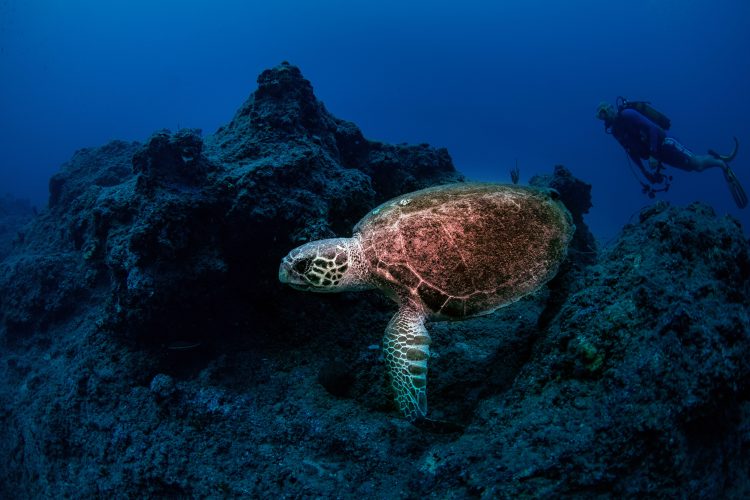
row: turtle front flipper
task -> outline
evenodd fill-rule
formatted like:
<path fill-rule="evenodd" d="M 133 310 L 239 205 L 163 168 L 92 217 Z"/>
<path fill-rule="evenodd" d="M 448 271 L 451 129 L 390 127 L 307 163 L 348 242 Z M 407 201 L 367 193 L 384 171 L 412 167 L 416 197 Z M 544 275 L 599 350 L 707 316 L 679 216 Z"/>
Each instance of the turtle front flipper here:
<path fill-rule="evenodd" d="M 420 307 L 412 303 L 403 304 L 391 320 L 385 330 L 384 343 L 385 358 L 398 406 L 405 417 L 412 422 L 425 418 L 427 411 L 427 400 L 426 391 L 430 338 L 424 324 L 425 317 Z"/>

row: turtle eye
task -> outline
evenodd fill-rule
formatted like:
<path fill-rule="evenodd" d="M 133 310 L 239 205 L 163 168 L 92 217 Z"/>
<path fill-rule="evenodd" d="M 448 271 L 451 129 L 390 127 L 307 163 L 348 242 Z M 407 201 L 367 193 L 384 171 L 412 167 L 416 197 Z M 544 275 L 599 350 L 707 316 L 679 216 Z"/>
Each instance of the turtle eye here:
<path fill-rule="evenodd" d="M 294 267 L 294 271 L 298 273 L 299 274 L 303 274 L 306 272 L 310 260 L 308 259 L 302 259 L 295 263 Z"/>

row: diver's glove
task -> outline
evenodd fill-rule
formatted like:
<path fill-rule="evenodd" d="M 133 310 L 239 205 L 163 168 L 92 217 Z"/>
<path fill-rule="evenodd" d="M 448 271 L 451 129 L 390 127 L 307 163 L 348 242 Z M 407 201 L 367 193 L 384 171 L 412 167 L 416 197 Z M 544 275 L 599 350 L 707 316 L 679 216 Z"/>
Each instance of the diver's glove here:
<path fill-rule="evenodd" d="M 745 208 L 748 203 L 748 197 L 742 186 L 734 173 L 726 163 L 722 169 L 725 179 L 736 204 L 740 208 Z"/>

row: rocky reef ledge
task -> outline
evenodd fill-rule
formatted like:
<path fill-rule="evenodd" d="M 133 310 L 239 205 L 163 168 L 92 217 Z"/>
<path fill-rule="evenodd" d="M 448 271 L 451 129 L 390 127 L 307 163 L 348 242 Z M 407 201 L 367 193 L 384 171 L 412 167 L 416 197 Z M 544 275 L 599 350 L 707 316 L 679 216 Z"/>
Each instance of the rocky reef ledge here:
<path fill-rule="evenodd" d="M 115 141 L 101 147 L 81 150 L 50 180 L 49 207 L 37 215 L 9 202 L 0 206 L 6 221 L 0 270 L 0 497 L 389 497 L 552 497 L 582 495 L 734 497 L 749 496 L 750 248 L 737 222 L 697 203 L 681 209 L 660 203 L 645 209 L 611 246 L 598 252 L 582 218 L 590 207 L 590 187 L 561 167 L 533 183 L 557 188 L 579 227 L 568 262 L 545 290 L 489 316 L 465 322 L 432 324 L 433 353 L 429 383 L 431 415 L 463 424 L 463 432 L 439 436 L 404 423 L 393 407 L 378 342 L 394 306 L 376 294 L 311 295 L 284 288 L 277 281 L 278 260 L 291 248 L 306 240 L 350 234 L 353 224 L 372 207 L 393 196 L 431 185 L 462 180 L 446 150 L 423 145 L 389 145 L 367 140 L 355 125 L 329 114 L 297 67 L 284 63 L 259 75 L 257 88 L 227 125 L 205 138 L 198 130 L 159 131 L 144 144 Z"/>

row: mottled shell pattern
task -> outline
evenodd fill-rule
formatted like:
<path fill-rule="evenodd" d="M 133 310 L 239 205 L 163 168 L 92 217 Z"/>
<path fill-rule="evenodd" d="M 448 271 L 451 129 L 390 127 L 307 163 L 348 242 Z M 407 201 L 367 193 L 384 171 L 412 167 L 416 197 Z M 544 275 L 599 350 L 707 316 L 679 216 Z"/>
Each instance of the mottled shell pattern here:
<path fill-rule="evenodd" d="M 374 284 L 388 293 L 421 302 L 433 318 L 459 319 L 491 312 L 535 290 L 555 275 L 575 229 L 570 215 L 555 191 L 523 186 L 485 183 L 459 183 L 423 189 L 391 200 L 373 210 L 356 225 L 353 235 L 359 239 Z"/>

